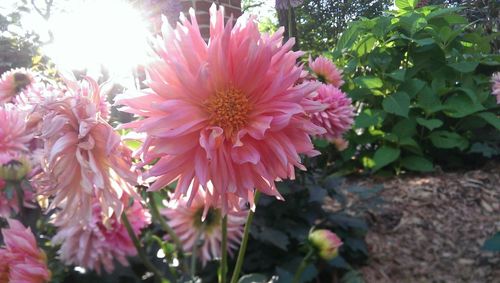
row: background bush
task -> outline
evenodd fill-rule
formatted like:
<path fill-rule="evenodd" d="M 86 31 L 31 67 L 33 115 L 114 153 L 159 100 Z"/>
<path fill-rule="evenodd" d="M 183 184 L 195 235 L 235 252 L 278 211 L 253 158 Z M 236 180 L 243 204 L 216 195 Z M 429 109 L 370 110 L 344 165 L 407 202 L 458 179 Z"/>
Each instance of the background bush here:
<path fill-rule="evenodd" d="M 338 59 L 338 66 L 344 66 L 346 84 L 344 88 L 355 102 L 359 110 L 354 131 L 349 134 L 350 147 L 342 155 L 344 161 L 341 165 L 348 171 L 360 167 L 374 171 L 384 169 L 393 170 L 432 171 L 436 164 L 446 167 L 454 167 L 481 161 L 481 157 L 492 157 L 500 154 L 500 129 L 499 108 L 491 92 L 490 76 L 500 65 L 500 56 L 492 53 L 490 42 L 498 33 L 486 36 L 480 25 L 473 29 L 467 19 L 459 13 L 461 8 L 453 7 L 427 6 L 415 9 L 416 1 L 402 0 L 396 2 L 398 10 L 387 12 L 383 15 L 372 19 L 363 19 L 352 23 L 338 41 L 333 52 L 333 57 Z"/>

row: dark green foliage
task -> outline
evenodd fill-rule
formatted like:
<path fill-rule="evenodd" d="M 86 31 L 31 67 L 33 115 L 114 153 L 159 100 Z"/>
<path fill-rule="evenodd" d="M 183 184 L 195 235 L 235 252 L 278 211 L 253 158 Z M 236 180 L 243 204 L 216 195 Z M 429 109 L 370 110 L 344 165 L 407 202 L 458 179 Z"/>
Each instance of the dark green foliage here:
<path fill-rule="evenodd" d="M 343 155 L 346 168 L 360 166 L 373 171 L 389 169 L 431 172 L 436 164 L 445 167 L 460 166 L 499 155 L 500 130 L 499 107 L 491 93 L 490 75 L 500 67 L 500 56 L 492 54 L 490 42 L 495 34 L 485 37 L 481 30 L 473 29 L 465 17 L 460 14 L 461 8 L 444 8 L 436 6 L 415 7 L 417 0 L 396 0 L 397 11 L 388 12 L 382 16 L 353 22 L 339 40 L 333 53 L 333 58 L 340 58 L 338 64 L 345 67 L 344 71 L 346 83 L 344 88 L 350 95 L 360 111 L 355 123 L 356 130 L 348 134 L 350 147 Z"/>
<path fill-rule="evenodd" d="M 340 1 L 328 0 L 305 0 L 303 4 L 299 8 L 294 9 L 298 35 L 299 45 L 302 50 L 309 50 L 313 52 L 323 52 L 328 50 L 334 43 L 350 21 L 363 17 L 373 17 L 381 14 L 392 2 L 391 0 L 344 0 Z"/>
<path fill-rule="evenodd" d="M 9 30 L 15 30 L 20 28 L 21 14 L 16 11 L 6 15 L 0 14 L 0 74 L 12 68 L 21 67 L 25 67 L 30 68 L 33 64 L 32 59 L 37 53 L 37 46 L 40 44 L 38 35 L 31 32 L 16 33 Z"/>
<path fill-rule="evenodd" d="M 244 273 L 257 273 L 267 274 L 270 279 L 272 274 L 280 276 L 277 282 L 290 282 L 297 267 L 307 251 L 305 243 L 312 227 L 328 229 L 334 232 L 343 240 L 344 244 L 340 249 L 340 255 L 329 262 L 325 262 L 318 259 L 307 267 L 302 278 L 304 282 L 310 282 L 315 278 L 331 278 L 332 272 L 336 272 L 338 276 L 348 272 L 363 263 L 367 256 L 367 250 L 364 237 L 369 227 L 361 215 L 366 208 L 360 207 L 348 209 L 344 207 L 346 203 L 346 196 L 339 189 L 342 180 L 334 177 L 324 178 L 317 174 L 304 173 L 294 182 L 287 182 L 281 183 L 279 189 L 286 201 L 280 201 L 270 197 L 262 196 L 251 230 L 251 238 L 244 265 Z M 342 210 L 334 212 L 325 208 L 325 200 L 328 196 L 344 205 Z M 366 198 L 372 198 L 377 189 L 369 188 L 354 187 L 349 190 Z M 365 201 L 365 205 L 375 205 L 375 201 Z"/>

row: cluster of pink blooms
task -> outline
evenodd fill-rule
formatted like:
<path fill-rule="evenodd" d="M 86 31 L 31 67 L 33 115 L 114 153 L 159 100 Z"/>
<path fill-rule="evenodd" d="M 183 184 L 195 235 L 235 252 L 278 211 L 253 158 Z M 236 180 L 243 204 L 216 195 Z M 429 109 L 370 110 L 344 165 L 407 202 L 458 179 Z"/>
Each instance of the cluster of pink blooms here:
<path fill-rule="evenodd" d="M 193 10 L 189 11 L 191 21 L 182 16 L 176 28 L 172 29 L 167 23 L 163 25 L 163 39 L 159 38 L 155 45 L 158 60 L 147 67 L 149 89 L 136 93 L 127 93 L 118 98 L 118 103 L 125 106 L 121 109 L 144 118 L 123 126 L 147 134 L 140 152 L 144 164 L 158 161 L 144 173 L 144 177 L 154 182 L 150 189 L 155 191 L 177 181 L 174 199 L 180 199 L 186 196 L 190 204 L 199 192 L 203 190 L 205 206 L 220 207 L 223 214 L 240 209 L 240 199 L 249 201 L 253 210 L 254 190 L 282 199 L 275 185 L 276 180 L 295 178 L 295 167 L 305 171 L 300 155 L 316 156 L 319 152 L 313 148 L 310 136 L 321 136 L 328 133 L 321 121 L 314 123 L 312 116 L 319 115 L 325 108 L 351 107 L 338 99 L 350 100 L 330 93 L 329 87 L 321 97 L 316 92 L 322 83 L 312 80 L 299 82 L 303 69 L 295 63 L 303 53 L 292 51 L 293 39 L 283 44 L 282 29 L 272 35 L 261 34 L 254 19 L 245 20 L 240 17 L 233 27 L 232 20 L 225 24 L 223 6 L 218 11 L 214 5 L 210 10 L 210 37 L 208 43 L 203 40 Z M 341 131 L 347 129 L 352 122 L 353 114 L 343 110 L 332 109 L 329 115 L 348 115 L 345 119 L 337 117 L 331 120 L 332 131 Z M 335 125 L 343 122 L 349 125 Z"/>
<path fill-rule="evenodd" d="M 497 104 L 500 104 L 500 72 L 497 72 L 492 75 L 491 83 L 492 81 L 492 96 L 493 94 L 496 98 Z"/>
<path fill-rule="evenodd" d="M 337 68 L 333 62 L 322 56 L 320 56 L 313 61 L 310 57 L 309 64 L 313 78 L 323 83 L 317 91 L 318 95 L 313 98 L 328 106 L 325 110 L 314 113 L 311 118 L 313 123 L 326 129 L 326 133 L 319 135 L 319 137 L 333 142 L 340 151 L 347 147 L 347 143 L 341 136 L 352 127 L 355 115 L 351 100 L 340 88 L 344 83 L 342 76 L 342 71 Z"/>
<path fill-rule="evenodd" d="M 293 39 L 283 44 L 283 28 L 271 35 L 260 33 L 255 18 L 224 22 L 224 7 L 217 10 L 214 4 L 210 10 L 210 39 L 206 43 L 200 33 L 194 11 L 190 10 L 190 21 L 183 14 L 174 30 L 167 22 L 162 25 L 162 36 L 155 41 L 156 60 L 147 67 L 147 89 L 120 95 L 116 101 L 123 109 L 142 118 L 122 126 L 144 136 L 142 146 L 135 154 L 144 170 L 142 177 L 132 163 L 132 153 L 108 122 L 109 108 L 105 98 L 107 87 L 87 77 L 81 83 L 64 75 L 64 85 L 38 80 L 35 74 L 25 70 L 17 70 L 4 74 L 0 82 L 0 165 L 18 162 L 25 156 L 34 169 L 26 176 L 36 189 L 36 194 L 45 196 L 50 202 L 48 209 L 54 212 L 53 222 L 59 229 L 52 243 L 62 244 L 58 254 L 64 263 L 78 265 L 100 272 L 102 268 L 108 272 L 112 272 L 114 258 L 126 266 L 126 257 L 134 255 L 136 251 L 120 219 L 123 214 L 129 219 L 135 234 L 150 223 L 150 216 L 139 201 L 135 186 L 145 180 L 152 183 L 150 190 L 157 191 L 176 181 L 176 189 L 163 214 L 182 240 L 186 251 L 190 251 L 198 238 L 203 241 L 201 252 L 203 263 L 220 256 L 221 222 L 223 215 L 228 217 L 228 251 L 233 252 L 241 240 L 248 202 L 253 210 L 256 190 L 283 200 L 276 187 L 275 181 L 295 178 L 295 169 L 305 170 L 300 155 L 314 156 L 320 153 L 313 148 L 311 137 L 325 138 L 341 145 L 343 133 L 351 127 L 354 113 L 351 101 L 339 88 L 343 83 L 341 73 L 332 62 L 322 57 L 309 61 L 313 74 L 305 80 L 303 67 L 296 63 L 303 52 L 292 51 Z M 0 205 L 15 206 L 4 197 L 7 178 L 0 181 Z M 9 265 L 9 276 L 15 268 Z M 18 225 L 12 222 L 10 226 L 17 229 Z"/>
<path fill-rule="evenodd" d="M 0 283 L 48 283 L 51 277 L 51 273 L 47 267 L 47 259 L 45 254 L 42 250 L 38 248 L 35 237 L 29 228 L 25 228 L 19 221 L 12 219 L 7 219 L 9 227 L 1 230 L 5 247 L 0 248 Z"/>
<path fill-rule="evenodd" d="M 58 233 L 53 241 L 61 244 L 60 259 L 67 264 L 76 264 L 99 272 L 102 266 L 108 272 L 113 271 L 113 260 L 116 259 L 123 264 L 127 264 L 126 257 L 135 255 L 136 251 L 120 219 L 121 213 L 126 213 L 136 234 L 150 223 L 150 216 L 137 200 L 129 207 L 130 196 L 139 199 L 134 187 L 138 182 L 138 172 L 132 169 L 131 151 L 122 143 L 121 138 L 108 123 L 109 109 L 103 93 L 107 87 L 99 86 L 91 77 L 79 82 L 71 78 L 65 78 L 65 83 L 62 87 L 54 83 L 42 83 L 37 74 L 21 69 L 17 69 L 3 75 L 0 84 L 0 166 L 0 216 L 8 217 L 19 212 L 17 193 L 8 182 L 16 181 L 18 186 L 25 184 L 21 179 L 29 180 L 36 192 L 21 187 L 24 193 L 25 206 L 32 207 L 34 194 L 47 196 L 50 202 L 49 210 L 55 211 L 53 223 L 58 227 Z M 16 269 L 8 269 L 19 273 L 30 265 L 18 264 Z M 32 172 L 20 175 L 24 163 Z M 35 280 L 18 282 L 42 282 Z"/>
<path fill-rule="evenodd" d="M 166 218 L 168 223 L 174 230 L 182 242 L 184 251 L 191 252 L 194 246 L 202 242 L 199 251 L 203 266 L 210 260 L 221 258 L 222 224 L 222 214 L 220 209 L 206 206 L 204 200 L 204 192 L 200 191 L 193 199 L 189 205 L 186 197 L 176 200 L 171 200 L 161 212 Z M 228 243 L 227 248 L 230 255 L 239 247 L 243 234 L 243 230 L 248 210 L 244 208 L 243 202 L 241 211 L 229 211 L 227 214 L 227 231 Z"/>
<path fill-rule="evenodd" d="M 132 256 L 136 255 L 137 251 L 125 227 L 116 214 L 108 218 L 103 218 L 102 207 L 95 198 L 92 208 L 92 219 L 87 222 L 76 222 L 62 226 L 52 240 L 56 244 L 62 243 L 61 247 L 59 251 L 60 259 L 67 264 L 71 264 L 83 267 L 100 273 L 102 267 L 110 274 L 114 269 L 114 260 L 116 260 L 126 267 L 128 265 L 127 256 Z M 139 201 L 134 200 L 131 206 L 127 207 L 124 212 L 130 222 L 133 231 L 137 236 L 142 229 L 149 225 L 151 221 L 151 216 L 143 207 Z"/>

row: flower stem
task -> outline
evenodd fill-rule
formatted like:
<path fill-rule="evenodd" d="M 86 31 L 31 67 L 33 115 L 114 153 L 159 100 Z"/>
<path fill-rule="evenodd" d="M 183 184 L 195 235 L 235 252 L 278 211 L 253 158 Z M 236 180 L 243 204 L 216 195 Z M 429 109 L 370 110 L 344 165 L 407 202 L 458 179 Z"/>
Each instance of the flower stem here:
<path fill-rule="evenodd" d="M 219 278 L 219 282 L 222 283 L 226 283 L 227 281 L 227 268 L 228 270 L 227 261 L 227 215 L 225 215 L 222 220 L 222 235 L 221 252 L 220 273 Z"/>
<path fill-rule="evenodd" d="M 149 203 L 152 215 L 154 219 L 156 219 L 162 228 L 162 229 L 166 231 L 175 244 L 180 258 L 182 259 L 183 257 L 183 247 L 181 242 L 179 238 L 175 232 L 168 224 L 165 220 L 160 214 L 158 207 L 154 199 L 154 195 L 153 192 L 148 192 Z"/>
<path fill-rule="evenodd" d="M 249 211 L 246 222 L 242 241 L 239 251 L 236 264 L 231 279 L 230 283 L 237 283 L 240 274 L 244 259 L 248 242 L 250 229 L 252 221 L 253 221 L 254 213 L 253 211 Z M 255 195 L 254 200 L 256 206 L 260 197 L 260 192 L 256 191 Z"/>
<path fill-rule="evenodd" d="M 301 278 L 302 274 L 309 263 L 310 258 L 313 256 L 314 252 L 315 251 L 311 248 L 310 247 L 308 252 L 301 262 L 294 276 L 292 283 L 299 283 Z"/>
<path fill-rule="evenodd" d="M 192 250 L 191 259 L 190 274 L 193 280 L 195 278 L 196 274 L 197 251 L 199 246 L 200 246 L 200 241 L 204 232 L 206 224 L 206 222 L 203 222 L 199 231 L 196 237 Z"/>
<path fill-rule="evenodd" d="M 154 266 L 149 260 L 143 249 L 139 240 L 135 234 L 127 217 L 125 213 L 122 213 L 121 218 L 124 225 L 130 237 L 133 242 L 136 249 L 139 257 L 143 263 L 145 267 L 151 271 L 157 278 L 158 279 L 162 280 L 164 277 L 161 271 Z"/>

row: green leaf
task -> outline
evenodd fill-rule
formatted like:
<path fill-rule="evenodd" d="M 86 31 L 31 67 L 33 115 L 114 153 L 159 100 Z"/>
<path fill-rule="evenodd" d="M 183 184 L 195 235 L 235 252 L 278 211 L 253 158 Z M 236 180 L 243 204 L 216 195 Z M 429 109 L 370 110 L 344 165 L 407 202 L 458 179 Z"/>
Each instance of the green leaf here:
<path fill-rule="evenodd" d="M 391 163 L 396 160 L 397 160 L 400 155 L 400 149 L 389 146 L 383 146 L 378 149 L 377 150 L 374 155 L 373 160 L 375 163 L 373 170 L 376 171 Z"/>
<path fill-rule="evenodd" d="M 429 20 L 434 18 L 448 14 L 454 13 L 459 11 L 463 9 L 464 8 L 460 8 L 454 7 L 452 8 L 443 8 L 437 9 L 428 14 L 426 18 Z"/>
<path fill-rule="evenodd" d="M 354 43 L 358 37 L 361 31 L 360 26 L 361 26 L 360 22 L 351 22 L 351 23 L 347 29 L 343 32 L 335 47 L 335 51 L 342 51 L 342 49 L 346 48 L 350 48 Z"/>
<path fill-rule="evenodd" d="M 456 148 L 463 150 L 467 148 L 469 144 L 467 139 L 457 134 L 457 133 L 445 131 L 435 131 L 428 136 L 435 147 L 447 149 Z"/>
<path fill-rule="evenodd" d="M 383 121 L 383 117 L 377 112 L 373 111 L 369 109 L 366 109 L 356 117 L 355 122 L 355 127 L 358 128 L 366 128 L 371 126 L 375 126 L 382 122 Z"/>
<path fill-rule="evenodd" d="M 496 115 L 494 113 L 488 112 L 483 112 L 475 114 L 480 117 L 488 123 L 493 126 L 497 129 L 500 130 L 500 118 Z"/>
<path fill-rule="evenodd" d="M 419 46 L 423 46 L 430 45 L 435 43 L 435 40 L 432 38 L 424 38 L 422 39 L 415 39 L 414 42 Z"/>
<path fill-rule="evenodd" d="M 474 71 L 478 65 L 478 62 L 459 62 L 455 63 L 450 63 L 447 65 L 458 71 L 462 73 L 469 73 Z"/>
<path fill-rule="evenodd" d="M 238 281 L 238 283 L 267 283 L 268 281 L 266 276 L 262 274 L 254 273 L 250 274 L 248 274 L 241 277 Z"/>
<path fill-rule="evenodd" d="M 405 138 L 400 139 L 399 144 L 400 146 L 409 151 L 415 154 L 422 155 L 422 150 L 420 146 L 414 139 L 409 137 L 405 137 Z"/>
<path fill-rule="evenodd" d="M 402 83 L 399 90 L 405 92 L 412 98 L 416 97 L 416 96 L 426 85 L 427 84 L 423 81 L 418 79 L 413 78 L 413 79 L 406 80 L 404 83 Z"/>
<path fill-rule="evenodd" d="M 402 159 L 401 164 L 403 167 L 413 171 L 428 172 L 429 172 L 434 170 L 433 163 L 427 159 L 420 156 L 409 156 Z"/>
<path fill-rule="evenodd" d="M 418 0 L 395 0 L 395 6 L 401 10 L 410 10 L 414 9 L 416 5 L 418 2 Z"/>
<path fill-rule="evenodd" d="M 462 118 L 485 109 L 480 103 L 471 101 L 470 97 L 463 93 L 459 93 L 451 96 L 447 99 L 443 106 L 443 110 L 445 113 L 447 115 L 454 118 Z"/>
<path fill-rule="evenodd" d="M 477 143 L 472 144 L 471 149 L 470 147 L 469 153 L 478 153 L 482 155 L 487 158 L 490 158 L 497 155 L 500 155 L 500 148 L 493 147 L 493 146 L 487 143 L 479 143 L 475 142 Z"/>
<path fill-rule="evenodd" d="M 263 230 L 254 234 L 256 239 L 257 238 L 263 241 L 271 244 L 285 251 L 287 250 L 287 247 L 289 243 L 289 237 L 283 232 L 277 229 L 276 229 L 269 227 L 265 227 Z"/>
<path fill-rule="evenodd" d="M 484 250 L 492 251 L 496 252 L 500 252 L 500 232 L 497 232 L 493 237 L 485 241 L 485 242 L 482 248 Z"/>
<path fill-rule="evenodd" d="M 417 132 L 416 127 L 416 123 L 414 118 L 410 118 L 412 119 L 402 119 L 394 125 L 394 126 L 391 130 L 391 132 L 397 135 L 398 137 L 403 138 L 410 137 L 414 136 Z"/>
<path fill-rule="evenodd" d="M 408 95 L 404 92 L 397 92 L 393 94 L 388 96 L 383 100 L 382 104 L 383 108 L 386 112 L 398 115 L 404 117 L 408 117 L 409 108 L 410 104 L 410 99 Z"/>
<path fill-rule="evenodd" d="M 276 282 L 277 283 L 287 283 L 292 282 L 293 278 L 293 274 L 287 270 L 283 268 L 279 267 L 278 266 L 275 270 L 275 274 L 277 274 L 278 278 Z"/>
<path fill-rule="evenodd" d="M 331 143 L 324 139 L 314 139 L 313 142 L 315 148 L 323 149 L 328 147 L 330 144 Z"/>
<path fill-rule="evenodd" d="M 418 124 L 422 125 L 423 126 L 432 131 L 432 130 L 440 127 L 444 124 L 443 123 L 441 120 L 437 119 L 429 119 L 417 118 L 416 120 Z"/>
<path fill-rule="evenodd" d="M 365 283 L 364 278 L 363 280 L 363 275 L 359 272 L 353 269 L 344 274 L 341 279 L 341 283 Z"/>
<path fill-rule="evenodd" d="M 404 69 L 398 69 L 398 70 L 391 72 L 393 73 L 388 74 L 388 77 L 390 77 L 398 81 L 403 82 L 405 80 L 405 76 L 406 70 Z"/>
<path fill-rule="evenodd" d="M 353 80 L 356 85 L 367 88 L 371 89 L 376 88 L 381 88 L 383 85 L 383 83 L 381 79 L 377 77 L 371 76 L 360 76 L 362 77 L 358 77 Z"/>
<path fill-rule="evenodd" d="M 420 16 L 419 14 L 414 13 L 400 17 L 400 23 L 403 28 L 409 32 L 410 32 L 411 37 L 412 36 L 417 32 L 427 26 L 427 22 L 424 17 Z"/>
<path fill-rule="evenodd" d="M 421 92 L 419 94 L 417 98 L 417 103 L 419 107 L 423 109 L 426 113 L 431 114 L 439 111 L 442 110 L 442 104 L 439 98 L 433 90 L 427 86 L 425 86 Z"/>

